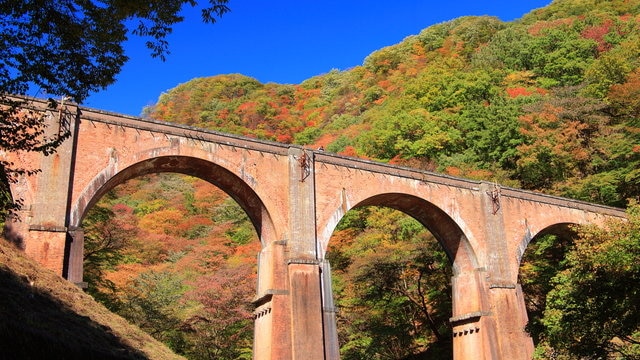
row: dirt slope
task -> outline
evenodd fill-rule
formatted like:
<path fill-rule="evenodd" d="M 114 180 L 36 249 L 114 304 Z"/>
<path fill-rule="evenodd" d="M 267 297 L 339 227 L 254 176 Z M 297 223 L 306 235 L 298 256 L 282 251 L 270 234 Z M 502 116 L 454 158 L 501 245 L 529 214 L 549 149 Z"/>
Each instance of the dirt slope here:
<path fill-rule="evenodd" d="M 9 359 L 148 359 L 184 359 L 171 352 L 167 347 L 122 318 L 112 313 L 80 289 L 50 271 L 42 268 L 13 245 L 0 237 L 0 360 Z"/>

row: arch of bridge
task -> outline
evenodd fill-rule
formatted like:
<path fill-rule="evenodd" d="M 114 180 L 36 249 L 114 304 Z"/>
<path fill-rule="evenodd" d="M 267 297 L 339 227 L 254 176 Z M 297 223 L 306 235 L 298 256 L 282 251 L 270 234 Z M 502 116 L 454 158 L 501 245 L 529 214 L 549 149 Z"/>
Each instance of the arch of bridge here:
<path fill-rule="evenodd" d="M 177 128 L 163 123 L 149 122 L 104 114 L 83 113 L 87 118 L 79 122 L 73 151 L 77 154 L 73 161 L 73 184 L 71 192 L 69 223 L 70 228 L 79 227 L 86 212 L 101 196 L 116 185 L 136 176 L 160 172 L 174 172 L 195 176 L 211 183 L 227 193 L 246 211 L 264 245 L 281 238 L 287 229 L 287 205 L 288 183 L 281 181 L 288 175 L 289 167 L 286 147 L 254 142 L 249 139 L 225 137 L 212 133 L 192 134 L 190 129 Z"/>
<path fill-rule="evenodd" d="M 441 245 L 452 263 L 454 273 L 466 271 L 470 271 L 477 267 L 477 262 L 474 251 L 469 245 L 468 239 L 462 230 L 454 220 L 440 208 L 424 199 L 409 194 L 397 193 L 382 193 L 367 198 L 354 205 L 351 209 L 367 206 L 379 206 L 391 208 L 402 212 L 414 218 L 429 230 Z"/>
<path fill-rule="evenodd" d="M 236 201 L 245 211 L 252 222 L 260 239 L 264 232 L 273 232 L 273 225 L 268 212 L 259 196 L 244 182 L 228 170 L 220 166 L 202 159 L 182 156 L 160 156 L 147 159 L 136 163 L 110 176 L 105 176 L 103 172 L 92 180 L 81 194 L 72 211 L 74 215 L 72 226 L 79 227 L 88 210 L 105 194 L 116 186 L 125 182 L 130 179 L 154 173 L 171 172 L 185 174 L 205 180 L 224 191 Z"/>
<path fill-rule="evenodd" d="M 454 273 L 476 269 L 494 269 L 502 274 L 500 283 L 516 284 L 520 260 L 530 240 L 538 234 L 557 229 L 569 224 L 591 224 L 602 225 L 607 218 L 621 216 L 620 210 L 508 188 L 501 189 L 488 183 L 436 175 L 426 175 L 410 170 L 385 167 L 371 162 L 331 158 L 323 154 L 316 154 L 315 172 L 317 233 L 320 257 L 326 251 L 330 237 L 338 223 L 347 211 L 358 206 L 371 205 L 387 206 L 404 212 L 414 217 L 429 229 L 440 242 L 454 263 Z M 494 199 L 491 195 L 492 190 L 497 190 L 499 195 Z"/>
<path fill-rule="evenodd" d="M 514 270 L 518 269 L 523 256 L 530 242 L 538 237 L 549 234 L 564 236 L 575 236 L 571 226 L 591 224 L 602 227 L 610 216 L 605 213 L 598 213 L 594 211 L 588 211 L 574 207 L 563 207 L 542 202 L 522 201 L 516 198 L 505 198 L 502 203 L 505 222 L 505 245 L 508 249 L 509 257 L 512 261 L 512 266 Z M 513 281 L 516 281 L 517 271 L 513 271 Z"/>
<path fill-rule="evenodd" d="M 315 165 L 315 180 L 317 204 L 317 234 L 321 257 L 326 251 L 330 238 L 336 226 L 346 212 L 357 207 L 373 205 L 389 207 L 403 212 L 413 217 L 426 227 L 438 240 L 452 261 L 454 273 L 473 271 L 481 266 L 478 257 L 478 249 L 482 249 L 482 224 L 472 217 L 482 217 L 481 205 L 472 189 L 433 183 L 401 176 L 397 177 L 373 170 L 363 169 L 352 169 L 342 166 L 327 165 L 317 161 Z"/>

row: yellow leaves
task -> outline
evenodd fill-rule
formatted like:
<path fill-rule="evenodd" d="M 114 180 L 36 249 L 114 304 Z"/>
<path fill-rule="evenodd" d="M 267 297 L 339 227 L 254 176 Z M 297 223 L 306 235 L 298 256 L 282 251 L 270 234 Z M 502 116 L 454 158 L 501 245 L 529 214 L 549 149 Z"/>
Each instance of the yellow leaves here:
<path fill-rule="evenodd" d="M 503 81 L 503 85 L 507 87 L 515 86 L 519 85 L 523 86 L 527 86 L 535 84 L 535 74 L 529 70 L 521 71 L 512 72 L 506 75 Z"/>
<path fill-rule="evenodd" d="M 175 234 L 175 224 L 183 220 L 185 216 L 181 211 L 174 209 L 163 209 L 144 215 L 139 222 L 139 227 L 146 231 L 162 234 Z"/>

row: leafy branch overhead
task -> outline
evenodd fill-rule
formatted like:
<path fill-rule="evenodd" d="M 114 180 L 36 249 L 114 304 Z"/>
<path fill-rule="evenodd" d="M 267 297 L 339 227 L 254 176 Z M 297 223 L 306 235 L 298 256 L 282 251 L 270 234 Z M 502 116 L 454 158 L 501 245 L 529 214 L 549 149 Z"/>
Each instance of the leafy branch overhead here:
<path fill-rule="evenodd" d="M 184 6 L 195 6 L 199 3 L 194 0 L 161 0 L 139 1 L 107 0 L 99 1 L 63 0 L 44 0 L 40 1 L 4 1 L 0 3 L 0 128 L 0 151 L 32 151 L 50 154 L 70 134 L 63 132 L 56 137 L 43 137 L 46 131 L 40 115 L 25 112 L 20 109 L 28 106 L 28 101 L 16 101 L 10 96 L 15 95 L 49 96 L 53 98 L 81 103 L 92 93 L 105 88 L 113 82 L 127 59 L 122 46 L 130 33 L 147 38 L 147 44 L 152 56 L 164 59 L 169 52 L 169 46 L 166 38 L 171 32 L 174 25 L 184 20 L 180 13 Z M 0 160 L 0 216 L 4 217 L 7 210 L 18 208 L 20 199 L 12 199 L 8 186 L 20 174 L 31 174 L 38 169 L 17 169 L 8 161 Z M 230 10 L 227 5 L 228 0 L 211 0 L 202 9 L 202 21 L 213 23 Z M 50 109 L 55 112 L 60 110 L 56 102 L 51 100 Z"/>
<path fill-rule="evenodd" d="M 0 23 L 3 29 L 0 53 L 0 93 L 26 95 L 31 88 L 56 96 L 67 96 L 79 104 L 91 93 L 103 89 L 114 81 L 127 59 L 122 46 L 129 33 L 148 38 L 147 44 L 153 56 L 163 58 L 170 52 L 166 38 L 171 32 L 174 25 L 184 20 L 180 13 L 184 5 L 197 6 L 196 0 L 146 1 L 135 2 L 115 0 L 98 1 L 47 0 L 38 2 L 22 1 L 5 1 L 0 6 Z M 209 0 L 209 6 L 202 9 L 202 20 L 212 23 L 230 10 L 227 6 L 228 0 Z M 137 24 L 131 29 L 127 26 Z"/>

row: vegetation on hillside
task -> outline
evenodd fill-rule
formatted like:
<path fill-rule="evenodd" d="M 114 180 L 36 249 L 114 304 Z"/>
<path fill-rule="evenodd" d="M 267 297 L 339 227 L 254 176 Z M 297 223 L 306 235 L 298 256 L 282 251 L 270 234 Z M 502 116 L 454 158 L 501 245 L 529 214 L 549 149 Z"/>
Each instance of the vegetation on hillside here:
<path fill-rule="evenodd" d="M 151 118 L 288 143 L 325 147 L 326 151 L 436 171 L 605 204 L 624 207 L 640 193 L 640 0 L 559 0 L 516 21 L 507 23 L 491 17 L 464 17 L 430 27 L 396 45 L 372 53 L 362 65 L 345 71 L 334 70 L 294 85 L 264 84 L 238 73 L 195 79 L 162 94 L 157 104 L 144 111 Z M 89 293 L 179 353 L 194 359 L 239 359 L 251 357 L 250 300 L 255 289 L 255 257 L 260 244 L 243 211 L 225 195 L 199 179 L 163 174 L 130 180 L 108 193 L 86 217 L 86 275 Z M 328 253 L 333 270 L 342 358 L 349 359 L 389 359 L 450 358 L 451 348 L 449 333 L 451 265 L 436 240 L 421 223 L 386 208 L 369 207 L 350 211 L 335 230 Z M 520 274 L 530 317 L 528 329 L 535 341 L 539 358 L 576 359 L 640 359 L 639 287 L 640 229 L 638 206 L 631 203 L 628 222 L 613 223 L 605 230 L 588 227 L 534 240 L 525 253 Z"/>
<path fill-rule="evenodd" d="M 637 1 L 559 0 L 516 21 L 507 23 L 491 17 L 465 17 L 432 26 L 398 44 L 373 52 L 361 65 L 345 71 L 334 70 L 296 85 L 264 84 L 243 75 L 223 75 L 196 79 L 180 85 L 161 96 L 157 104 L 146 109 L 146 116 L 158 119 L 282 142 L 325 147 L 328 151 L 435 170 L 454 175 L 495 181 L 505 184 L 619 207 L 640 193 L 640 138 L 638 128 L 640 81 L 640 51 L 639 6 Z"/>
<path fill-rule="evenodd" d="M 515 22 L 506 23 L 491 17 L 464 17 L 430 27 L 400 43 L 372 53 L 361 66 L 317 76 L 295 85 L 264 84 L 240 74 L 194 79 L 163 94 L 156 105 L 145 109 L 148 117 L 282 142 L 324 147 L 327 151 L 446 173 L 608 205 L 626 207 L 629 200 L 640 197 L 640 63 L 640 1 L 557 0 L 547 7 L 534 11 Z M 348 213 L 332 236 L 328 256 L 334 268 L 334 283 L 338 315 L 341 349 L 343 358 L 414 358 L 420 356 L 449 356 L 447 325 L 450 264 L 433 238 L 422 225 L 383 208 L 366 208 Z M 637 358 L 640 324 L 637 313 L 623 307 L 637 300 L 638 286 L 626 281 L 626 291 L 620 293 L 617 280 L 637 277 L 638 249 L 638 222 L 610 224 L 608 230 L 579 229 L 534 240 L 525 254 L 520 274 L 530 318 L 529 328 L 541 358 Z M 609 255 L 608 266 L 584 257 L 596 248 Z M 590 325 L 572 334 L 570 330 L 581 316 L 591 319 Z M 607 311 L 589 302 L 605 304 L 620 295 L 619 304 Z M 588 281 L 582 278 L 596 269 L 603 272 Z M 598 292 L 586 291 L 598 279 Z"/>

